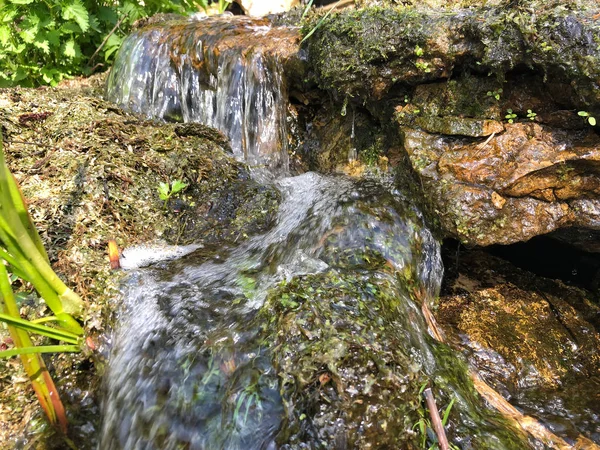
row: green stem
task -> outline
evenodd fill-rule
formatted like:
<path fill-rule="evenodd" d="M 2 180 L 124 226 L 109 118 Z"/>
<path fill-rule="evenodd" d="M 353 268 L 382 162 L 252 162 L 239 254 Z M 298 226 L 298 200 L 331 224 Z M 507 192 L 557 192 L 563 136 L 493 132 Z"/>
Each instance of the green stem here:
<path fill-rule="evenodd" d="M 8 350 L 0 351 L 0 358 L 5 357 L 7 358 L 19 355 L 23 355 L 45 353 L 52 353 L 75 352 L 80 352 L 81 348 L 76 345 L 53 345 L 51 346 L 38 346 L 19 348 L 15 348 Z"/>
<path fill-rule="evenodd" d="M 78 335 L 83 335 L 83 330 L 76 320 L 63 310 L 63 303 L 55 291 L 39 273 L 35 267 L 29 262 L 21 252 L 21 250 L 11 237 L 2 226 L 2 218 L 0 218 L 0 238 L 10 250 L 12 254 L 12 261 L 24 275 L 22 278 L 30 282 L 34 287 L 59 320 L 61 326 L 66 329 Z"/>
<path fill-rule="evenodd" d="M 4 322 L 12 326 L 31 332 L 45 336 L 53 339 L 75 344 L 79 343 L 79 339 L 77 335 L 68 331 L 53 328 L 37 324 L 21 318 L 17 315 L 0 313 L 0 321 Z"/>

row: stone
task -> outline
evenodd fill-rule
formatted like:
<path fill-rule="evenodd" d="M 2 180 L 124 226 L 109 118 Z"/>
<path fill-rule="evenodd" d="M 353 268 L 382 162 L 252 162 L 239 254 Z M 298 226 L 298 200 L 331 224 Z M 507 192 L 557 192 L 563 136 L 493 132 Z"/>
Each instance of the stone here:
<path fill-rule="evenodd" d="M 300 1 L 298 0 L 235 0 L 242 8 L 246 15 L 261 17 L 270 14 L 285 12 L 292 8 L 300 5 Z"/>
<path fill-rule="evenodd" d="M 422 178 L 426 198 L 447 235 L 455 237 L 470 245 L 505 244 L 527 240 L 534 236 L 570 226 L 600 229 L 600 139 L 596 133 L 584 131 L 572 132 L 532 123 L 505 124 L 506 131 L 479 141 L 451 136 L 434 134 L 415 128 L 402 127 L 403 142 L 413 168 Z"/>
<path fill-rule="evenodd" d="M 464 251 L 456 258 L 453 252 L 447 271 L 438 309 L 435 316 L 451 347 L 462 352 L 481 376 L 515 406 L 527 414 L 572 437 L 582 434 L 594 440 L 597 436 L 598 392 L 593 380 L 600 375 L 600 311 L 592 293 L 560 282 L 536 276 L 482 251 Z"/>

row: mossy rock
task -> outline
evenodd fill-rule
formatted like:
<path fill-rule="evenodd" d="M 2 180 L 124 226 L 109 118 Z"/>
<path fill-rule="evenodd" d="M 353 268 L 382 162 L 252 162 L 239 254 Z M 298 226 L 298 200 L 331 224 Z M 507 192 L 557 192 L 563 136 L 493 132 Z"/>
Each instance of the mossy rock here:
<path fill-rule="evenodd" d="M 593 1 L 550 5 L 540 2 L 517 3 L 458 9 L 447 5 L 437 8 L 403 6 L 395 7 L 373 7 L 334 13 L 320 25 L 308 41 L 309 63 L 320 87 L 341 96 L 357 97 L 365 100 L 384 97 L 396 85 L 414 85 L 452 77 L 466 70 L 480 75 L 491 73 L 502 80 L 510 70 L 525 69 L 544 73 L 548 80 L 572 83 L 578 95 L 591 106 L 600 103 L 597 81 L 600 74 L 599 23 L 591 17 L 598 13 L 598 5 Z M 316 27 L 317 16 L 304 25 L 305 33 Z"/>

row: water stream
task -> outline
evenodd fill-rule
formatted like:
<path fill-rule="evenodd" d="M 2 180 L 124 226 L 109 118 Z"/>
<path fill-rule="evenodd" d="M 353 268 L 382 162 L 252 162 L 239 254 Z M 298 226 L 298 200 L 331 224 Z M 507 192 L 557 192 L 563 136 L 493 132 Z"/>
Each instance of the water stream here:
<path fill-rule="evenodd" d="M 201 248 L 178 260 L 131 271 L 123 287 L 123 304 L 106 379 L 101 449 L 202 449 L 419 448 L 421 436 L 415 431 L 422 412 L 418 389 L 428 381 L 436 386 L 440 405 L 456 397 L 450 429 L 451 439 L 463 448 L 529 448 L 527 440 L 482 404 L 467 379 L 465 362 L 429 336 L 418 302 L 431 301 L 438 293 L 442 272 L 439 245 L 424 225 L 420 212 L 391 182 L 367 180 L 357 182 L 344 177 L 306 173 L 300 176 L 279 178 L 275 183 L 283 198 L 274 227 L 237 245 Z M 250 163 L 270 166 L 278 174 L 286 172 L 284 83 L 274 55 L 265 56 L 253 43 L 271 30 L 248 22 L 190 22 L 151 26 L 126 40 L 109 81 L 109 98 L 130 109 L 153 117 L 200 121 L 218 127 L 229 135 L 235 153 Z M 232 46 L 215 52 L 230 36 L 247 40 L 250 32 L 253 37 L 242 54 Z M 189 53 L 174 51 L 185 47 Z"/>

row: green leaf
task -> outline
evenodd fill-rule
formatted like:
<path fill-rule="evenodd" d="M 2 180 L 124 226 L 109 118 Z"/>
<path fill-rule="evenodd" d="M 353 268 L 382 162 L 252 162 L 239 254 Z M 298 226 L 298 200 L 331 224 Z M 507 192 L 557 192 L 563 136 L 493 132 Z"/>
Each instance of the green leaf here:
<path fill-rule="evenodd" d="M 4 26 L 0 26 L 0 44 L 5 45 L 7 44 L 10 38 L 11 33 L 9 28 L 10 27 L 2 25 Z"/>
<path fill-rule="evenodd" d="M 75 33 L 76 34 L 80 34 L 82 31 L 80 27 L 76 23 L 72 22 L 68 22 L 61 25 L 60 30 L 61 34 L 71 34 Z"/>
<path fill-rule="evenodd" d="M 186 188 L 188 185 L 180 180 L 175 180 L 172 182 L 171 193 L 173 194 L 177 193 Z"/>
<path fill-rule="evenodd" d="M 584 117 L 588 117 L 589 115 L 589 113 L 585 111 L 579 111 L 578 114 L 579 116 Z"/>
<path fill-rule="evenodd" d="M 14 317 L 8 314 L 0 313 L 0 321 L 7 323 L 9 325 L 26 330 L 26 331 L 38 334 L 57 340 L 67 342 L 72 344 L 76 344 L 80 341 L 76 334 L 69 331 L 50 327 L 43 325 L 37 324 L 19 317 Z"/>
<path fill-rule="evenodd" d="M 589 118 L 588 116 L 588 122 L 591 126 L 595 126 L 596 124 L 596 119 L 594 117 L 590 116 Z"/>
<path fill-rule="evenodd" d="M 33 3 L 34 0 L 10 0 L 11 3 L 15 4 L 24 5 Z"/>
<path fill-rule="evenodd" d="M 456 397 L 453 397 L 449 404 L 446 408 L 443 415 L 442 422 L 443 426 L 446 426 L 448 421 L 451 410 L 456 400 Z"/>
<path fill-rule="evenodd" d="M 167 200 L 170 196 L 170 188 L 168 184 L 166 183 L 160 183 L 158 188 L 159 194 L 161 200 Z"/>
<path fill-rule="evenodd" d="M 45 54 L 49 54 L 50 52 L 50 46 L 49 41 L 44 37 L 46 37 L 44 32 L 36 37 L 36 39 L 33 43 L 33 45 L 37 48 L 41 49 Z"/>
<path fill-rule="evenodd" d="M 8 350 L 0 351 L 0 357 L 6 357 L 6 358 L 15 356 L 20 355 L 38 353 L 51 353 L 74 352 L 80 352 L 81 350 L 79 346 L 73 345 L 55 345 L 51 346 L 39 346 L 27 347 L 15 348 Z"/>
<path fill-rule="evenodd" d="M 51 30 L 47 32 L 46 33 L 46 38 L 50 44 L 54 47 L 59 47 L 60 45 L 60 36 L 61 34 L 59 30 Z"/>
<path fill-rule="evenodd" d="M 64 48 L 63 52 L 66 57 L 73 59 L 79 57 L 81 54 L 80 50 L 78 45 L 73 38 L 71 38 L 64 44 Z"/>
<path fill-rule="evenodd" d="M 84 33 L 88 30 L 89 26 L 89 13 L 80 0 L 75 0 L 70 4 L 66 5 L 63 9 L 62 14 L 63 19 L 67 20 L 74 20 L 79 26 Z"/>

